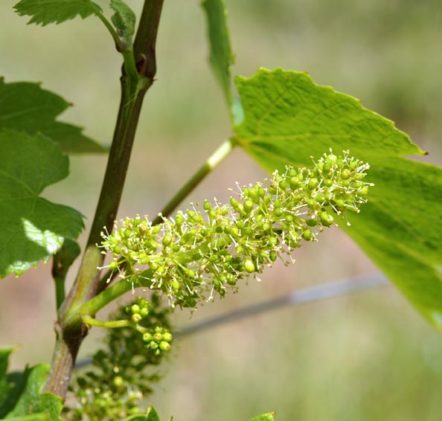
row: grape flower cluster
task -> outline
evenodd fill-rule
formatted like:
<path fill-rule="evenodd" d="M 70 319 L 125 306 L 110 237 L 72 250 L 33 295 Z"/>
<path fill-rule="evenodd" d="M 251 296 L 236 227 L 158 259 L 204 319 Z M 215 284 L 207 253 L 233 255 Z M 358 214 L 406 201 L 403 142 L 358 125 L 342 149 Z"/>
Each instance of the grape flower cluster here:
<path fill-rule="evenodd" d="M 153 293 L 148 302 L 140 296 L 111 316 L 111 320 L 131 320 L 130 325 L 116 329 L 109 329 L 104 341 L 104 347 L 94 353 L 91 365 L 85 369 L 76 371 L 75 379 L 70 388 L 70 393 L 67 406 L 65 406 L 63 419 L 70 421 L 93 420 L 107 421 L 122 420 L 135 415 L 144 416 L 143 404 L 152 391 L 153 384 L 159 380 L 161 372 L 159 366 L 169 354 L 170 344 L 172 340 L 171 329 L 169 318 L 172 309 L 168 306 L 163 305 L 160 295 Z"/>
<path fill-rule="evenodd" d="M 252 274 L 256 276 L 278 259 L 289 255 L 305 241 L 314 241 L 323 229 L 334 225 L 336 216 L 347 210 L 358 212 L 361 204 L 365 203 L 369 188 L 372 184 L 364 180 L 369 165 L 351 156 L 347 150 L 339 157 L 331 151 L 313 162 L 312 168 L 297 168 L 287 165 L 282 172 L 275 171 L 265 184 L 258 183 L 240 188 L 237 196 L 231 198 L 229 204 L 205 201 L 201 211 L 196 206 L 183 212 L 179 211 L 174 218 L 163 218 L 163 224 L 153 225 L 147 217 L 125 218 L 110 235 L 103 233 L 103 253 L 111 252 L 114 258 L 108 266 L 133 280 L 138 279 L 154 291 L 160 291 L 168 297 L 171 305 L 194 308 L 200 301 L 212 299 L 216 293 L 223 297 L 228 288 L 236 288 L 238 281 Z"/>
<path fill-rule="evenodd" d="M 141 297 L 138 297 L 135 302 L 125 307 L 125 311 L 130 317 L 131 322 L 134 323 L 134 327 L 141 335 L 146 348 L 157 356 L 161 354 L 161 352 L 166 352 L 170 350 L 173 337 L 170 331 L 165 327 L 160 326 L 148 327 L 143 326 L 140 322 L 150 316 L 150 312 L 151 302 Z"/>

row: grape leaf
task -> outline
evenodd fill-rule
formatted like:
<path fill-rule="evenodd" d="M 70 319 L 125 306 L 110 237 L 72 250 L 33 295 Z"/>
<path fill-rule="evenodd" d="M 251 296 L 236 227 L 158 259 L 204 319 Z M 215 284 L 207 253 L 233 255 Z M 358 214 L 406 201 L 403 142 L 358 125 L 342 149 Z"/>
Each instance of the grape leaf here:
<path fill-rule="evenodd" d="M 115 12 L 111 19 L 120 36 L 125 42 L 127 46 L 131 46 L 133 38 L 135 31 L 136 15 L 132 10 L 124 1 L 120 0 L 111 0 L 110 6 Z"/>
<path fill-rule="evenodd" d="M 94 2 L 90 0 L 20 0 L 14 7 L 15 11 L 21 16 L 31 16 L 29 23 L 39 24 L 43 26 L 52 23 L 58 24 L 74 18 L 78 16 L 84 19 L 91 15 L 101 11 L 101 8 Z"/>
<path fill-rule="evenodd" d="M 0 129 L 12 129 L 20 131 L 24 131 L 31 134 L 39 132 L 45 135 L 58 143 L 64 152 L 71 153 L 101 153 L 107 150 L 101 146 L 82 134 L 81 128 L 69 124 L 56 121 L 57 116 L 63 112 L 71 105 L 59 96 L 49 91 L 42 89 L 39 84 L 27 82 L 22 82 L 6 83 L 0 77 Z"/>
<path fill-rule="evenodd" d="M 13 350 L 11 349 L 0 349 L 0 419 L 8 412 L 3 408 L 8 408 L 10 399 L 9 397 L 11 389 L 11 383 L 6 379 L 7 371 L 8 367 L 9 357 Z"/>
<path fill-rule="evenodd" d="M 0 133 L 0 155 L 1 159 L 0 174 L 0 247 L 0 277 L 11 273 L 20 274 L 34 265 L 41 260 L 45 260 L 62 246 L 64 238 L 75 239 L 81 231 L 83 224 L 81 215 L 73 209 L 62 205 L 52 203 L 39 196 L 45 187 L 63 179 L 68 175 L 68 158 L 62 154 L 58 146 L 53 142 L 41 135 L 29 135 L 25 133 L 2 129 Z"/>
<path fill-rule="evenodd" d="M 10 354 L 14 351 L 10 348 L 4 349 L 5 348 L 0 348 L 0 381 L 2 380 L 7 372 L 8 365 L 9 359 Z"/>
<path fill-rule="evenodd" d="M 210 49 L 210 62 L 214 73 L 220 84 L 229 106 L 232 101 L 231 78 L 231 67 L 234 61 L 234 55 L 231 47 L 227 22 L 227 11 L 223 0 L 203 0 L 202 5 L 205 12 L 207 21 L 207 27 Z"/>
<path fill-rule="evenodd" d="M 442 278 L 438 268 L 442 263 L 442 168 L 406 159 L 406 155 L 423 155 L 423 151 L 414 144 L 406 134 L 396 128 L 392 122 L 365 108 L 353 97 L 336 92 L 332 88 L 318 85 L 305 73 L 291 71 L 262 69 L 250 78 L 238 78 L 236 82 L 244 112 L 244 120 L 235 127 L 235 138 L 242 147 L 268 169 L 280 168 L 286 163 L 297 165 L 309 165 L 312 156 L 317 157 L 332 148 L 337 152 L 348 149 L 355 157 L 367 161 L 371 166 L 368 179 L 376 185 L 370 190 L 368 204 L 364 206 L 360 214 L 347 217 L 352 226 L 341 225 L 345 230 L 386 274 L 429 321 L 437 327 L 442 329 Z"/>
<path fill-rule="evenodd" d="M 41 393 L 41 390 L 45 383 L 49 372 L 49 365 L 45 364 L 40 364 L 30 368 L 26 368 L 24 372 L 20 373 L 22 378 L 22 390 L 13 410 L 8 413 L 5 419 L 12 419 L 29 415 L 34 414 L 38 416 L 44 415 L 46 420 L 58 420 L 62 409 L 62 402 L 60 398 L 48 393 Z"/>
<path fill-rule="evenodd" d="M 17 372 L 7 373 L 7 368 L 10 354 L 12 353 L 12 349 L 0 349 L 0 418 L 8 420 L 24 420 L 35 421 L 39 420 L 54 421 L 58 421 L 62 408 L 62 399 L 50 393 L 41 393 L 41 389 L 46 381 L 49 371 L 49 365 L 45 364 L 40 364 L 30 368 L 27 367 L 23 372 Z"/>

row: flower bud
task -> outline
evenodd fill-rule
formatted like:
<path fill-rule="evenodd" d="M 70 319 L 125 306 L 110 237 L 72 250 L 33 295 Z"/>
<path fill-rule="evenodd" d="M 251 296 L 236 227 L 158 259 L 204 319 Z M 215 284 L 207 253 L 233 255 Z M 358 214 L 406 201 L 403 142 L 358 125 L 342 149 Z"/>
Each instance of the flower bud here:
<path fill-rule="evenodd" d="M 171 347 L 170 343 L 165 341 L 161 341 L 159 344 L 159 348 L 163 351 L 169 351 Z"/>
<path fill-rule="evenodd" d="M 303 239 L 307 241 L 312 241 L 314 237 L 312 231 L 307 229 L 308 230 L 305 230 L 302 234 Z"/>
<path fill-rule="evenodd" d="M 145 333 L 144 333 L 142 337 L 143 339 L 143 341 L 147 342 L 152 340 L 152 334 L 148 332 L 147 332 Z"/>
<path fill-rule="evenodd" d="M 244 263 L 244 268 L 248 273 L 252 273 L 255 272 L 256 269 L 254 264 L 252 260 L 251 259 L 247 259 Z"/>
<path fill-rule="evenodd" d="M 142 319 L 142 316 L 140 314 L 136 313 L 131 316 L 131 320 L 135 323 L 139 323 Z"/>

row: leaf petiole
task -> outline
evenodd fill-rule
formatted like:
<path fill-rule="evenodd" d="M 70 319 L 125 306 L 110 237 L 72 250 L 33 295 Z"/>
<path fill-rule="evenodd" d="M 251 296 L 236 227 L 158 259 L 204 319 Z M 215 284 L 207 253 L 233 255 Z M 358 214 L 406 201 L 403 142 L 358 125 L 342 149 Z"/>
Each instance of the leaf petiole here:
<path fill-rule="evenodd" d="M 118 328 L 127 327 L 131 325 L 131 321 L 127 320 L 112 320 L 108 321 L 98 320 L 93 317 L 88 315 L 83 315 L 82 318 L 83 323 L 89 327 L 112 328 Z"/>
<path fill-rule="evenodd" d="M 94 5 L 94 13 L 102 22 L 114 40 L 117 51 L 122 52 L 125 48 L 124 44 L 121 39 L 116 30 L 110 21 L 104 16 L 99 7 Z"/>
<path fill-rule="evenodd" d="M 189 194 L 199 185 L 201 181 L 223 161 L 233 150 L 236 144 L 232 139 L 228 139 L 221 144 L 211 155 L 205 162 L 190 178 L 178 191 L 164 207 L 158 215 L 153 221 L 153 225 L 161 223 L 164 217 L 168 217 Z"/>

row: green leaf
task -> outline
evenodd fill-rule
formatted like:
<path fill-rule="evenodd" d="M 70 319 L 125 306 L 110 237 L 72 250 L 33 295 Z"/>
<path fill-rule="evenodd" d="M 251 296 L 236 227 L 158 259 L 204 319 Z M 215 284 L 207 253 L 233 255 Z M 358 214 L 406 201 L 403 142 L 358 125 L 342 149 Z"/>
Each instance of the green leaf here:
<path fill-rule="evenodd" d="M 125 42 L 126 46 L 131 46 L 133 41 L 133 36 L 135 32 L 136 16 L 130 7 L 122 0 L 111 0 L 111 7 L 115 12 L 111 19 L 120 36 Z"/>
<path fill-rule="evenodd" d="M 272 411 L 272 413 L 266 413 L 259 416 L 255 417 L 249 420 L 252 421 L 274 421 L 275 419 L 275 415 Z"/>
<path fill-rule="evenodd" d="M 8 397 L 11 389 L 10 383 L 6 377 L 8 366 L 9 361 L 9 357 L 13 350 L 11 349 L 0 349 L 0 419 L 8 412 L 2 408 L 7 408 L 9 399 Z"/>
<path fill-rule="evenodd" d="M 0 349 L 0 380 L 4 377 L 7 372 L 8 365 L 9 361 L 9 356 L 13 351 L 12 347 L 7 349 Z"/>
<path fill-rule="evenodd" d="M 54 143 L 41 135 L 31 136 L 25 133 L 8 130 L 0 130 L 0 155 L 2 162 L 0 169 L 0 242 L 0 277 L 11 273 L 20 274 L 42 260 L 57 252 L 62 245 L 64 238 L 75 239 L 82 230 L 83 224 L 81 215 L 72 208 L 50 202 L 39 196 L 45 187 L 63 179 L 68 175 L 68 158 L 62 154 L 58 146 Z"/>
<path fill-rule="evenodd" d="M 27 16 L 32 17 L 28 23 L 39 24 L 43 26 L 52 23 L 58 24 L 74 18 L 78 16 L 84 19 L 89 16 L 98 12 L 101 12 L 101 8 L 97 4 L 90 0 L 20 0 L 14 7 L 15 11 L 21 16 Z"/>
<path fill-rule="evenodd" d="M 9 412 L 5 418 L 7 419 L 19 416 L 23 416 L 41 412 L 41 408 L 42 402 L 46 402 L 46 397 L 42 398 L 45 395 L 40 395 L 40 392 L 45 382 L 49 372 L 49 366 L 42 364 L 29 369 L 25 369 L 22 375 L 25 384 L 15 405 L 13 411 Z"/>
<path fill-rule="evenodd" d="M 12 412 L 9 412 L 4 419 L 9 420 L 35 420 L 56 421 L 60 420 L 60 415 L 63 407 L 63 403 L 61 398 L 55 395 L 48 393 L 41 393 L 41 390 L 46 380 L 49 370 L 49 366 L 43 365 L 38 365 L 29 369 L 29 373 L 25 375 L 26 384 L 16 405 Z M 36 374 L 44 374 L 44 377 L 38 378 L 33 374 L 37 371 L 40 371 Z"/>
<path fill-rule="evenodd" d="M 0 418 L 10 420 L 27 420 L 34 421 L 38 420 L 55 421 L 59 420 L 62 408 L 62 400 L 57 396 L 47 393 L 41 393 L 41 390 L 46 381 L 49 371 L 49 365 L 41 364 L 26 369 L 22 372 L 7 373 L 8 360 L 12 350 L 8 349 L 1 349 L 0 354 Z"/>
<path fill-rule="evenodd" d="M 207 27 L 210 49 L 210 62 L 215 75 L 220 84 L 227 101 L 230 107 L 232 101 L 231 82 L 231 67 L 234 61 L 234 56 L 232 51 L 227 23 L 227 11 L 225 5 L 224 0 L 203 0 L 202 5 L 206 15 L 207 23 Z"/>
<path fill-rule="evenodd" d="M 286 163 L 305 165 L 311 164 L 311 156 L 317 157 L 332 148 L 337 152 L 348 149 L 353 156 L 370 163 L 369 178 L 375 185 L 370 191 L 368 204 L 363 207 L 360 214 L 347 217 L 352 225 L 340 224 L 431 323 L 442 329 L 442 278 L 438 268 L 442 263 L 442 169 L 407 159 L 403 156 L 423 153 L 406 134 L 396 128 L 392 122 L 365 108 L 353 97 L 336 92 L 330 87 L 317 85 L 306 73 L 280 70 L 271 71 L 263 69 L 250 78 L 238 78 L 237 82 L 245 118 L 235 129 L 235 136 L 239 144 L 269 170 L 282 167 Z"/>
<path fill-rule="evenodd" d="M 134 415 L 130 417 L 126 418 L 126 421 L 160 421 L 159 415 L 158 414 L 156 410 L 151 406 L 147 409 L 147 411 L 145 415 Z"/>
<path fill-rule="evenodd" d="M 69 124 L 56 121 L 57 116 L 63 112 L 71 105 L 59 96 L 49 91 L 42 89 L 39 84 L 27 82 L 22 82 L 6 83 L 0 77 L 0 129 L 12 129 L 25 132 L 32 134 L 39 132 L 45 135 L 58 143 L 64 152 L 71 153 L 100 153 L 105 152 L 104 148 L 82 134 L 81 128 Z"/>

